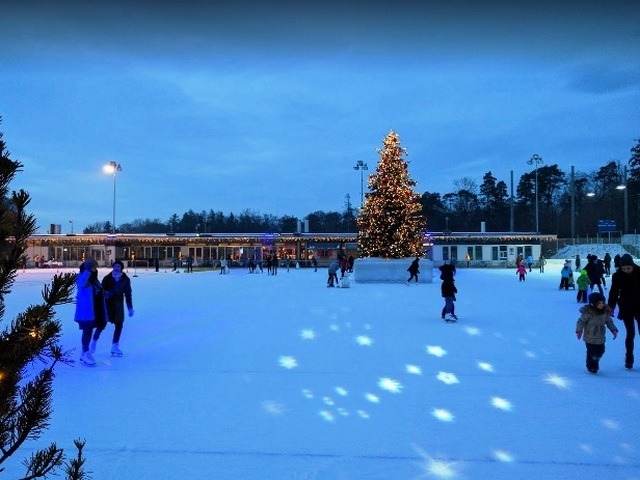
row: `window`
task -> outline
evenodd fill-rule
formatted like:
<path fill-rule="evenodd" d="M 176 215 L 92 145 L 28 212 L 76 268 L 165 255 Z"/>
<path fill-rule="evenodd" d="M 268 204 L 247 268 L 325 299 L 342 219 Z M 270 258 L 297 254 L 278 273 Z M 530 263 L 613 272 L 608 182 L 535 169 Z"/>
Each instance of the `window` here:
<path fill-rule="evenodd" d="M 495 246 L 493 247 L 492 248 L 492 260 L 496 261 L 499 260 L 506 260 L 507 258 L 507 247 L 505 246 Z"/>
<path fill-rule="evenodd" d="M 472 254 L 472 258 L 476 260 L 483 260 L 483 250 L 482 246 L 475 246 L 474 249 L 475 252 L 473 256 Z"/>

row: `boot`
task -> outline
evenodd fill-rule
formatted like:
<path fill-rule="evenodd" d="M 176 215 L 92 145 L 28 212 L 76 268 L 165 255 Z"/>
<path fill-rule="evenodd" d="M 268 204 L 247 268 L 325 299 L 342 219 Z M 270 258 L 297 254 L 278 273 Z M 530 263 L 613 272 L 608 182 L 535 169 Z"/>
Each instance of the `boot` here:
<path fill-rule="evenodd" d="M 96 351 L 97 344 L 97 340 L 92 339 L 90 342 L 89 347 L 89 351 L 92 356 Z"/>
<path fill-rule="evenodd" d="M 112 356 L 121 357 L 123 356 L 123 352 L 119 349 L 119 343 L 113 343 L 112 346 L 111 350 L 111 354 Z"/>
<path fill-rule="evenodd" d="M 625 357 L 625 368 L 630 369 L 634 368 L 633 367 L 634 361 L 634 356 L 632 355 L 628 355 L 628 353 Z"/>
<path fill-rule="evenodd" d="M 89 351 L 85 351 L 82 355 L 80 361 L 81 359 L 81 362 L 88 366 L 93 366 L 97 365 L 95 360 Z"/>

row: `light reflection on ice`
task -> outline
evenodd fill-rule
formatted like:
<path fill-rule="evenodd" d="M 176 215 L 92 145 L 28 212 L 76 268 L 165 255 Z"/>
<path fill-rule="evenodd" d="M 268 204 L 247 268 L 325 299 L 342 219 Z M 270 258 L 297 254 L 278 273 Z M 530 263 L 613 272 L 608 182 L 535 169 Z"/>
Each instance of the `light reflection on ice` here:
<path fill-rule="evenodd" d="M 384 377 L 379 379 L 378 386 L 382 389 L 388 391 L 392 393 L 400 393 L 403 387 L 400 382 L 387 377 Z"/>
<path fill-rule="evenodd" d="M 494 372 L 493 367 L 491 364 L 484 362 L 478 362 L 478 364 L 477 364 L 480 369 L 490 372 Z"/>
<path fill-rule="evenodd" d="M 529 350 L 525 351 L 525 356 L 532 359 L 537 357 L 536 353 L 531 351 L 527 351 Z"/>
<path fill-rule="evenodd" d="M 437 477 L 435 478 L 450 479 L 455 478 L 459 475 L 455 468 L 456 462 L 447 462 L 442 460 L 438 460 L 431 457 L 424 451 L 415 445 L 414 447 L 422 459 L 418 464 L 422 471 L 422 475 L 418 478 Z"/>
<path fill-rule="evenodd" d="M 379 403 L 380 401 L 379 397 L 376 395 L 371 393 L 367 393 L 366 392 L 365 397 L 369 402 L 374 403 Z"/>
<path fill-rule="evenodd" d="M 325 421 L 330 422 L 334 422 L 335 418 L 333 414 L 330 412 L 326 410 L 321 410 L 319 413 L 319 414 Z"/>
<path fill-rule="evenodd" d="M 342 396 L 344 396 L 348 395 L 348 393 L 346 389 L 342 387 L 336 387 L 335 389 L 336 393 Z"/>
<path fill-rule="evenodd" d="M 604 419 L 603 418 L 602 423 L 605 427 L 610 429 L 613 430 L 619 430 L 620 428 L 620 423 L 612 419 Z"/>
<path fill-rule="evenodd" d="M 571 384 L 569 380 L 556 374 L 551 373 L 547 375 L 544 379 L 545 382 L 555 386 L 562 389 L 568 389 Z"/>
<path fill-rule="evenodd" d="M 283 368 L 292 369 L 297 367 L 298 366 L 297 362 L 294 357 L 290 356 L 281 356 L 279 359 L 279 363 Z"/>
<path fill-rule="evenodd" d="M 467 327 L 464 329 L 466 332 L 466 333 L 472 336 L 478 336 L 481 334 L 479 329 L 475 327 Z"/>
<path fill-rule="evenodd" d="M 311 399 L 314 398 L 314 394 L 313 394 L 312 390 L 308 389 L 304 389 L 303 388 L 302 393 L 305 398 Z"/>
<path fill-rule="evenodd" d="M 364 346 L 371 346 L 373 342 L 373 341 L 370 337 L 362 335 L 356 337 L 356 341 L 359 345 Z"/>
<path fill-rule="evenodd" d="M 447 352 L 442 347 L 438 346 L 426 346 L 426 350 L 428 354 L 433 355 L 439 357 L 443 357 Z"/>
<path fill-rule="evenodd" d="M 456 384 L 460 382 L 459 381 L 456 376 L 452 373 L 444 372 L 440 371 L 437 376 L 436 378 L 444 383 L 448 385 Z"/>
<path fill-rule="evenodd" d="M 492 397 L 491 400 L 491 404 L 496 408 L 506 411 L 511 411 L 512 409 L 512 404 L 507 400 L 503 398 L 497 397 Z"/>
<path fill-rule="evenodd" d="M 454 420 L 454 416 L 452 413 L 445 409 L 433 409 L 432 411 L 432 415 L 437 419 L 446 422 L 451 422 Z"/>
<path fill-rule="evenodd" d="M 497 461 L 503 462 L 507 463 L 515 461 L 514 460 L 513 456 L 509 453 L 505 451 L 501 450 L 494 450 L 493 454 Z"/>
<path fill-rule="evenodd" d="M 364 410 L 357 410 L 358 415 L 362 418 L 367 419 L 371 418 L 370 417 L 370 415 Z"/>
<path fill-rule="evenodd" d="M 314 331 L 310 329 L 305 329 L 300 332 L 300 334 L 301 338 L 307 340 L 311 340 L 315 339 L 316 336 Z"/>
<path fill-rule="evenodd" d="M 414 365 L 406 365 L 406 372 L 411 374 L 420 375 L 422 374 L 422 370 L 421 367 Z"/>
<path fill-rule="evenodd" d="M 278 416 L 283 415 L 286 409 L 284 405 L 282 404 L 271 401 L 264 401 L 262 404 L 263 409 L 268 413 L 274 416 Z"/>

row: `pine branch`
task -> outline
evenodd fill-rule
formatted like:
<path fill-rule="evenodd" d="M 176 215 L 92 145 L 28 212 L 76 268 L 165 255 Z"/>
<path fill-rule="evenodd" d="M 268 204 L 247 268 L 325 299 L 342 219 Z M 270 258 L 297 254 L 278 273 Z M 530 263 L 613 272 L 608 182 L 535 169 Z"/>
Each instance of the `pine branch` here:
<path fill-rule="evenodd" d="M 65 471 L 67 475 L 67 480 L 91 480 L 91 477 L 87 474 L 91 472 L 85 472 L 83 468 L 86 460 L 83 456 L 82 451 L 86 442 L 83 440 L 77 439 L 73 441 L 78 451 L 77 457 L 71 460 L 65 464 L 66 466 Z"/>
<path fill-rule="evenodd" d="M 30 480 L 43 477 L 50 473 L 56 468 L 60 466 L 64 463 L 64 457 L 63 450 L 57 447 L 55 443 L 53 443 L 45 449 L 36 452 L 27 460 L 23 461 L 23 465 L 27 468 L 27 475 L 19 480 Z"/>

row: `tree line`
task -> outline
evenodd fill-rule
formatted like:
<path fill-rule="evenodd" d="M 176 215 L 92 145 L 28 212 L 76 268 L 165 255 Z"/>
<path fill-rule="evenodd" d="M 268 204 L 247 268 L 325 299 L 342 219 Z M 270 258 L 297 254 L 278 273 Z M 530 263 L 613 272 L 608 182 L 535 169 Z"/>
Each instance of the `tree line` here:
<path fill-rule="evenodd" d="M 546 164 L 543 157 L 532 158 L 533 169 L 523 174 L 514 184 L 513 199 L 511 195 L 511 180 L 497 179 L 490 170 L 483 175 L 480 184 L 472 177 L 463 177 L 453 181 L 454 190 L 444 194 L 426 191 L 421 196 L 422 211 L 429 231 L 479 231 L 481 222 L 486 222 L 487 231 L 510 231 L 513 216 L 513 231 L 536 231 L 536 202 L 538 209 L 538 228 L 541 233 L 557 234 L 561 237 L 571 237 L 571 205 L 573 199 L 575 216 L 574 223 L 576 236 L 596 235 L 598 220 L 614 220 L 621 231 L 624 224 L 624 202 L 626 198 L 630 233 L 640 226 L 640 139 L 636 139 L 627 163 L 612 159 L 597 170 L 591 171 L 574 170 L 573 179 L 570 171 L 564 171 L 556 164 Z M 237 214 L 211 210 L 197 212 L 191 209 L 180 216 L 174 213 L 168 220 L 152 219 L 140 219 L 117 225 L 118 233 L 168 233 L 173 232 L 220 233 L 297 232 L 298 218 L 288 215 L 280 217 L 246 209 Z M 306 216 L 310 232 L 327 233 L 355 232 L 357 212 L 347 199 L 343 212 L 314 211 Z M 84 233 L 109 233 L 112 229 L 111 222 L 96 222 L 84 229 Z"/>

